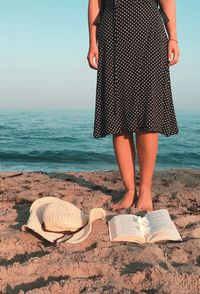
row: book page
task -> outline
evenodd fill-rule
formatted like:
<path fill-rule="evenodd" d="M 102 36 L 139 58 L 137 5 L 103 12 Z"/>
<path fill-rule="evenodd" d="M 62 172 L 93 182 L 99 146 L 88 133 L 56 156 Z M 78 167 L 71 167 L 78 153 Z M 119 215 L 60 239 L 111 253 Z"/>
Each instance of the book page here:
<path fill-rule="evenodd" d="M 141 232 L 139 228 L 139 226 L 137 222 L 138 217 L 131 214 L 126 215 L 124 214 L 120 214 L 122 215 L 113 216 L 108 222 L 109 227 L 110 239 L 112 241 L 134 241 L 140 243 L 145 243 L 146 241 L 145 237 L 144 236 Z"/>
<path fill-rule="evenodd" d="M 171 218 L 167 209 L 161 209 L 159 210 L 153 211 L 146 214 L 146 216 L 149 222 L 149 232 L 147 236 L 147 241 L 150 242 L 154 241 L 155 242 L 160 240 L 160 238 L 165 238 L 165 240 L 181 240 L 181 237 L 175 225 L 171 219 Z"/>
<path fill-rule="evenodd" d="M 152 243 L 160 241 L 168 241 L 166 240 L 178 241 L 178 240 L 182 241 L 182 239 L 179 233 L 176 228 L 175 226 L 175 229 L 169 229 L 161 231 L 158 232 L 151 236 L 150 240 L 147 241 L 150 243 Z"/>

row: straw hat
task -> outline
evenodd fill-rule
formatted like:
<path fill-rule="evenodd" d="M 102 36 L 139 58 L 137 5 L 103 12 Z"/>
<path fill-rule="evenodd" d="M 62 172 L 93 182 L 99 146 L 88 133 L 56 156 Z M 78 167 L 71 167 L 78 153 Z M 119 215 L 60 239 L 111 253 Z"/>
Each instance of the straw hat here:
<path fill-rule="evenodd" d="M 78 243 L 83 241 L 90 234 L 92 227 L 92 222 L 97 219 L 99 219 L 106 216 L 106 211 L 102 208 L 94 208 L 90 210 L 89 214 L 87 214 L 82 211 L 77 207 L 71 203 L 67 201 L 62 200 L 56 197 L 48 196 L 50 197 L 42 197 L 35 200 L 32 204 L 30 208 L 30 215 L 28 220 L 26 224 L 21 227 L 22 231 L 26 231 L 27 227 L 40 235 L 47 240 L 54 243 L 58 243 L 64 241 L 71 243 Z"/>

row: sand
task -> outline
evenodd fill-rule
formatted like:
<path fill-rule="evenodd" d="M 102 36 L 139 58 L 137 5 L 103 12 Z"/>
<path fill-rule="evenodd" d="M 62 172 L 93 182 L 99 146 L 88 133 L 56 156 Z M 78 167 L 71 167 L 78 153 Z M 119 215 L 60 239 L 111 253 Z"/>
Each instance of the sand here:
<path fill-rule="evenodd" d="M 109 242 L 107 219 L 96 220 L 93 224 L 92 232 L 86 240 L 79 244 L 74 245 L 67 243 L 62 243 L 55 245 L 46 241 L 36 234 L 22 231 L 21 226 L 26 223 L 29 216 L 29 209 L 32 202 L 39 197 L 48 196 L 54 196 L 71 202 L 87 212 L 94 207 L 104 207 L 109 218 L 117 213 L 111 210 L 111 205 L 123 195 L 124 190 L 119 171 L 78 172 L 58 173 L 30 172 L 0 173 L 0 223 L 1 227 L 0 240 L 0 293 L 104 293 L 185 293 L 196 294 L 200 292 L 200 170 L 182 169 L 169 169 L 171 170 L 155 171 L 152 189 L 154 209 L 167 208 L 183 239 L 182 243 L 172 241 L 141 245 L 129 242 Z M 118 213 L 137 213 L 136 209 L 133 207 Z M 137 185 L 139 185 L 139 174 L 137 170 Z"/>

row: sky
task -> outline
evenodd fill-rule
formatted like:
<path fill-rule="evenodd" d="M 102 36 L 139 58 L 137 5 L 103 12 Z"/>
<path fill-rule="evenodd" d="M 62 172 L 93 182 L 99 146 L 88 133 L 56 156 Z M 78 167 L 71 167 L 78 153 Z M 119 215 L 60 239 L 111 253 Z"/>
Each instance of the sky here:
<path fill-rule="evenodd" d="M 0 68 L 0 109 L 94 109 L 95 102 L 96 70 L 89 68 L 87 57 L 89 44 L 88 23 L 87 15 L 88 11 L 88 1 L 84 0 L 71 1 L 67 0 L 0 0 Z M 195 110 L 200 109 L 200 101 L 199 97 L 200 89 L 199 71 L 200 67 L 200 39 L 199 34 L 200 22 L 199 18 L 200 0 L 176 0 L 177 18 L 177 29 L 180 52 L 180 59 L 178 64 L 170 67 L 172 89 L 174 104 L 177 110 Z"/>

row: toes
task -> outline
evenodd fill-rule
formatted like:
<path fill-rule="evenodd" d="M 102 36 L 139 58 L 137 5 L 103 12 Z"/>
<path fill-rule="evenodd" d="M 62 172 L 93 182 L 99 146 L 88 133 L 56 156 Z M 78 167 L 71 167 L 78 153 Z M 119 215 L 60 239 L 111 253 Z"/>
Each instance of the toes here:
<path fill-rule="evenodd" d="M 149 210 L 149 211 L 153 211 L 153 206 L 151 206 Z"/>
<path fill-rule="evenodd" d="M 146 207 L 141 204 L 140 204 L 135 207 L 138 209 L 143 210 L 147 212 L 153 211 L 153 207 L 152 206 Z"/>
<path fill-rule="evenodd" d="M 113 205 L 112 209 L 113 207 L 113 210 L 117 211 L 121 209 L 126 208 L 119 204 L 115 204 L 117 205 Z"/>
<path fill-rule="evenodd" d="M 115 210 L 117 210 L 121 209 L 121 206 L 120 205 L 117 205 L 113 206 L 114 211 Z"/>
<path fill-rule="evenodd" d="M 119 207 L 118 205 L 114 205 L 113 204 L 112 209 L 116 210 L 120 208 Z"/>

